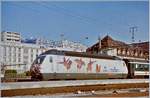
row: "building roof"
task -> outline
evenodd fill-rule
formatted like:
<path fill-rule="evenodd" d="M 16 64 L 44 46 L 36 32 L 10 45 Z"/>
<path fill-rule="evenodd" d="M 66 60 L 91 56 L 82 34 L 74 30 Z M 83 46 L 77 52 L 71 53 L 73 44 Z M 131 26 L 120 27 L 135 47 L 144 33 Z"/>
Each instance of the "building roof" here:
<path fill-rule="evenodd" d="M 127 46 L 127 44 L 123 42 L 112 39 L 109 35 L 108 35 L 104 37 L 101 42 L 104 43 L 106 42 L 107 44 L 106 48 L 107 47 L 112 47 L 121 46 L 125 46 L 123 45 Z"/>
<path fill-rule="evenodd" d="M 97 50 L 98 52 L 99 49 L 112 48 L 117 48 L 115 47 L 120 48 L 136 49 L 141 50 L 146 53 L 149 53 L 149 42 L 143 42 L 130 44 L 126 44 L 126 43 L 121 41 L 115 40 L 111 37 L 108 35 L 104 37 L 101 41 L 101 48 L 99 43 L 100 42 L 98 42 L 92 46 L 87 49 L 87 51 L 91 51 L 95 50 L 93 51 Z"/>
<path fill-rule="evenodd" d="M 101 49 L 105 48 L 109 48 L 121 46 L 129 46 L 129 45 L 121 41 L 114 40 L 113 38 L 108 35 L 104 37 L 101 41 Z M 87 49 L 88 50 L 95 47 L 96 48 L 97 47 L 98 49 L 99 45 L 99 42 L 97 42 L 97 43 Z"/>
<path fill-rule="evenodd" d="M 134 47 L 136 47 L 140 48 L 145 52 L 149 52 L 149 42 L 139 42 L 141 43 L 136 43 L 130 44 Z"/>

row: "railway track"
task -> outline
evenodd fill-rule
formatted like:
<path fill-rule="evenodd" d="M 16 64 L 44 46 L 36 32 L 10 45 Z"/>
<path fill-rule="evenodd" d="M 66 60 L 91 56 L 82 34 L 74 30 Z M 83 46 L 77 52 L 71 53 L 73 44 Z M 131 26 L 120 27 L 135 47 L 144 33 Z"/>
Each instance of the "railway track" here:
<path fill-rule="evenodd" d="M 116 96 L 121 96 L 119 97 L 124 96 L 148 96 L 148 92 L 146 89 L 144 92 L 140 92 L 140 90 L 137 90 L 139 88 L 144 88 L 142 89 L 148 88 L 148 84 L 144 84 L 145 83 L 141 84 L 122 84 L 106 85 L 95 85 L 85 86 L 69 87 L 61 87 L 45 88 L 40 88 L 24 89 L 7 90 L 2 90 L 1 94 L 2 94 L 3 97 L 18 96 L 34 95 L 49 95 L 49 96 L 54 94 L 67 93 L 72 93 L 77 94 L 74 96 L 78 97 L 97 96 L 102 97 L 107 96 L 105 97 Z M 85 92 L 93 92 L 92 91 L 98 92 L 99 91 L 108 92 L 108 91 L 112 93 L 105 94 L 107 93 L 100 94 L 96 93 L 98 94 L 92 94 L 90 95 L 82 93 Z M 136 89 L 135 91 L 135 92 L 120 92 L 121 89 L 130 89 L 128 88 L 134 89 L 132 88 Z M 71 95 L 69 96 L 73 96 L 75 95 Z M 138 91 L 136 93 L 136 90 Z"/>
<path fill-rule="evenodd" d="M 90 84 L 89 81 L 83 84 L 82 82 L 81 85 L 73 85 L 73 84 L 69 86 L 64 83 L 60 81 L 59 82 L 59 86 L 57 85 L 53 85 L 53 83 L 57 83 L 56 81 L 52 81 L 47 83 L 51 83 L 51 86 L 48 87 L 48 85 L 44 86 L 35 86 L 28 88 L 29 87 L 24 87 L 25 85 L 21 87 L 19 86 L 18 89 L 15 85 L 11 86 L 8 86 L 12 88 L 4 88 L 2 84 L 2 88 L 1 94 L 3 97 L 16 96 L 36 95 L 45 95 L 49 94 L 49 95 L 53 94 L 68 93 L 77 93 L 79 91 L 83 92 L 98 91 L 117 91 L 117 92 L 121 90 L 122 89 L 128 89 L 132 88 L 136 89 L 140 88 L 145 89 L 149 88 L 149 83 L 148 81 L 142 82 L 143 81 L 139 82 L 138 80 L 130 80 L 133 82 L 126 82 L 122 83 L 121 79 L 119 84 L 119 81 L 118 79 L 116 80 L 98 80 L 94 82 L 92 80 L 93 84 Z M 146 89 L 145 92 L 138 92 L 139 95 L 140 93 L 143 96 L 148 96 L 148 92 Z M 123 95 L 121 93 L 115 94 L 115 92 L 111 94 L 108 94 L 114 96 L 119 96 Z M 94 96 L 102 96 L 106 94 L 97 94 L 95 95 L 91 95 Z M 133 92 L 132 95 L 133 96 L 135 93 L 137 93 L 137 92 Z M 72 83 L 78 82 L 76 81 L 72 81 Z M 11 84 L 6 83 L 8 84 L 4 84 L 6 85 L 10 85 Z M 42 82 L 42 84 L 46 83 L 46 82 Z M 20 85 L 23 83 L 19 83 L 18 85 Z M 36 85 L 39 83 L 38 81 Z M 61 82 L 62 84 L 61 86 L 60 84 Z M 100 83 L 97 82 L 100 81 Z M 118 81 L 118 82 L 114 82 L 117 81 Z M 32 82 L 31 84 L 33 85 Z M 124 81 L 126 81 L 125 79 Z M 71 82 L 70 80 L 69 82 Z M 17 82 L 16 84 L 17 86 Z M 80 97 L 82 97 L 81 95 Z"/>
<path fill-rule="evenodd" d="M 35 97 L 39 97 L 50 98 L 68 98 L 66 97 L 73 98 L 93 98 L 97 97 L 95 98 L 99 97 L 97 98 L 102 97 L 100 98 L 107 97 L 137 97 L 148 98 L 148 88 L 130 88 L 128 89 L 124 89 L 108 90 L 103 90 L 93 91 L 95 90 L 89 91 L 81 91 L 68 93 L 64 93 L 50 94 L 45 94 L 41 95 L 43 94 L 33 95 L 18 96 L 14 96 L 14 98 L 21 97 L 21 98 L 25 98 L 29 97 L 29 98 L 37 96 Z"/>

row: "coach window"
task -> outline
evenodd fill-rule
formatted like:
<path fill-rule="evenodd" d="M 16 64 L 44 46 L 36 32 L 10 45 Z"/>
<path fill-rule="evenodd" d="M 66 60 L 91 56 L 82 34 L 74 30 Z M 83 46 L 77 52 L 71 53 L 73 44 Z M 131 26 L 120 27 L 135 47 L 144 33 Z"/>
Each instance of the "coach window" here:
<path fill-rule="evenodd" d="M 143 67 L 144 71 L 149 71 L 149 65 L 147 64 L 143 64 Z"/>
<path fill-rule="evenodd" d="M 50 63 L 54 62 L 53 61 L 53 59 L 50 55 Z"/>

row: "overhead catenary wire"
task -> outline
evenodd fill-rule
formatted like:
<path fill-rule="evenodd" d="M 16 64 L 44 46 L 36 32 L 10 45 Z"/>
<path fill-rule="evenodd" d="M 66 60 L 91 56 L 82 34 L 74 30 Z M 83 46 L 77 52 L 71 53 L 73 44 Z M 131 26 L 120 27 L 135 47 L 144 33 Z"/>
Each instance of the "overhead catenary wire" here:
<path fill-rule="evenodd" d="M 44 2 L 40 1 L 42 2 L 37 2 L 38 4 L 50 10 L 54 10 L 53 11 L 55 10 L 55 12 L 60 14 L 61 12 L 61 14 L 69 16 L 75 19 L 81 20 L 82 23 L 87 23 L 91 25 L 95 25 L 97 27 L 101 25 L 101 24 L 105 24 L 108 25 L 107 28 L 107 30 L 111 31 L 112 30 L 111 25 L 113 25 L 109 22 L 110 23 L 104 22 L 102 23 L 98 22 L 98 20 L 94 18 L 88 17 L 75 12 L 75 11 L 70 10 L 64 7 L 56 5 L 57 4 L 52 4 L 52 2 L 49 6 L 48 3 Z M 106 32 L 109 33 L 111 32 Z"/>
<path fill-rule="evenodd" d="M 98 22 L 98 20 L 92 17 L 87 17 L 89 16 L 82 15 L 74 11 L 72 11 L 66 8 L 61 6 L 61 7 L 55 4 L 52 4 L 52 2 L 49 6 L 46 2 L 42 1 L 37 1 L 39 2 L 30 2 L 25 4 L 32 4 L 30 3 L 34 4 L 38 4 L 38 5 L 43 7 L 49 10 L 51 10 L 55 12 L 56 13 L 60 13 L 58 14 L 62 13 L 61 14 L 69 16 L 75 19 L 80 20 L 80 22 L 85 23 L 87 23 L 93 25 L 100 26 L 100 22 Z M 41 15 L 41 11 L 40 11 L 37 9 L 27 6 L 22 6 L 19 4 L 14 4 L 14 3 L 11 5 L 24 9 L 30 9 L 30 11 L 32 11 L 36 13 L 37 14 Z M 109 23 L 103 22 L 103 24 L 111 25 L 113 24 Z"/>
<path fill-rule="evenodd" d="M 97 20 L 95 19 L 84 15 L 84 16 L 74 11 L 68 9 L 64 7 L 56 5 L 57 4 L 53 4 L 50 6 L 53 6 L 62 10 L 63 10 L 68 13 L 72 14 L 72 16 L 81 18 L 85 20 L 88 20 L 97 22 Z"/>
<path fill-rule="evenodd" d="M 46 2 L 42 1 L 37 1 L 39 2 L 30 2 L 26 4 L 33 4 L 38 6 L 36 7 L 42 7 L 46 9 L 50 12 L 53 11 L 53 12 L 67 16 L 69 16 L 74 19 L 78 20 L 80 22 L 88 24 L 93 26 L 98 27 L 101 29 L 101 24 L 105 24 L 109 26 L 106 27 L 108 28 L 106 29 L 110 31 L 112 29 L 111 26 L 113 24 L 105 22 L 102 23 L 98 21 L 100 20 L 93 18 L 95 17 L 89 17 L 85 15 L 77 13 L 78 12 L 73 11 L 62 6 L 60 6 L 56 4 L 52 3 L 50 4 Z M 28 6 L 22 6 L 18 4 L 15 5 L 22 7 L 21 8 L 27 9 L 26 8 L 30 9 L 30 11 L 32 11 L 38 14 L 39 15 L 41 15 L 41 11 L 37 8 L 35 8 Z M 49 11 L 50 10 L 52 11 Z"/>
<path fill-rule="evenodd" d="M 72 11 L 66 8 L 61 6 L 61 7 L 55 4 L 53 4 L 47 5 L 49 4 L 44 2 L 40 1 L 42 2 L 35 2 L 38 4 L 50 10 L 54 10 L 53 11 L 55 10 L 55 12 L 60 14 L 61 12 L 61 14 L 69 16 L 75 19 L 81 20 L 82 22 L 87 23 L 93 25 L 93 24 L 97 26 L 100 26 L 101 25 L 99 21 L 98 23 L 98 20 L 94 18 L 93 18 L 83 15 L 80 14 L 75 12 L 76 11 Z M 103 22 L 103 24 L 112 25 L 109 23 Z"/>
<path fill-rule="evenodd" d="M 14 3 L 10 5 L 16 7 L 23 9 L 30 9 L 27 11 L 31 11 L 36 13 L 37 14 L 41 15 L 39 10 L 32 8 L 34 7 L 24 6 L 27 4 L 23 4 L 25 5 L 23 6 L 19 4 Z M 22 3 L 21 2 L 21 4 L 22 4 Z M 28 4 L 29 4 L 29 3 L 28 2 Z"/>
<path fill-rule="evenodd" d="M 48 5 L 42 2 L 38 3 L 40 2 L 37 3 L 47 9 L 55 11 L 55 12 L 60 14 L 60 13 L 64 15 L 69 16 L 72 18 L 80 20 L 85 23 L 91 24 L 91 22 L 88 20 L 87 20 L 83 17 L 79 15 L 75 15 L 73 14 L 74 12 L 71 13 L 67 11 L 67 10 L 63 8 L 58 8 L 60 7 L 50 4 L 52 5 Z M 94 23 L 92 23 L 92 24 L 93 24 Z"/>

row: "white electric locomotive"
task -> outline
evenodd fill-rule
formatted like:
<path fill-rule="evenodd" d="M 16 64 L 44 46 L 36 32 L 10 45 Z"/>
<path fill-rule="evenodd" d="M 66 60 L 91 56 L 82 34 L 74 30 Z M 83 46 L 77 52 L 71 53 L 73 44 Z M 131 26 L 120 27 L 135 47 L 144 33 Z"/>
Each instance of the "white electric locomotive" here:
<path fill-rule="evenodd" d="M 126 78 L 128 74 L 128 70 L 126 65 L 124 61 L 116 57 L 109 56 L 95 55 L 85 53 L 75 52 L 63 51 L 53 50 L 49 50 L 37 57 L 33 64 L 31 66 L 30 70 L 32 78 L 32 79 L 45 80 L 49 80 L 73 79 L 95 79 L 114 78 Z"/>

